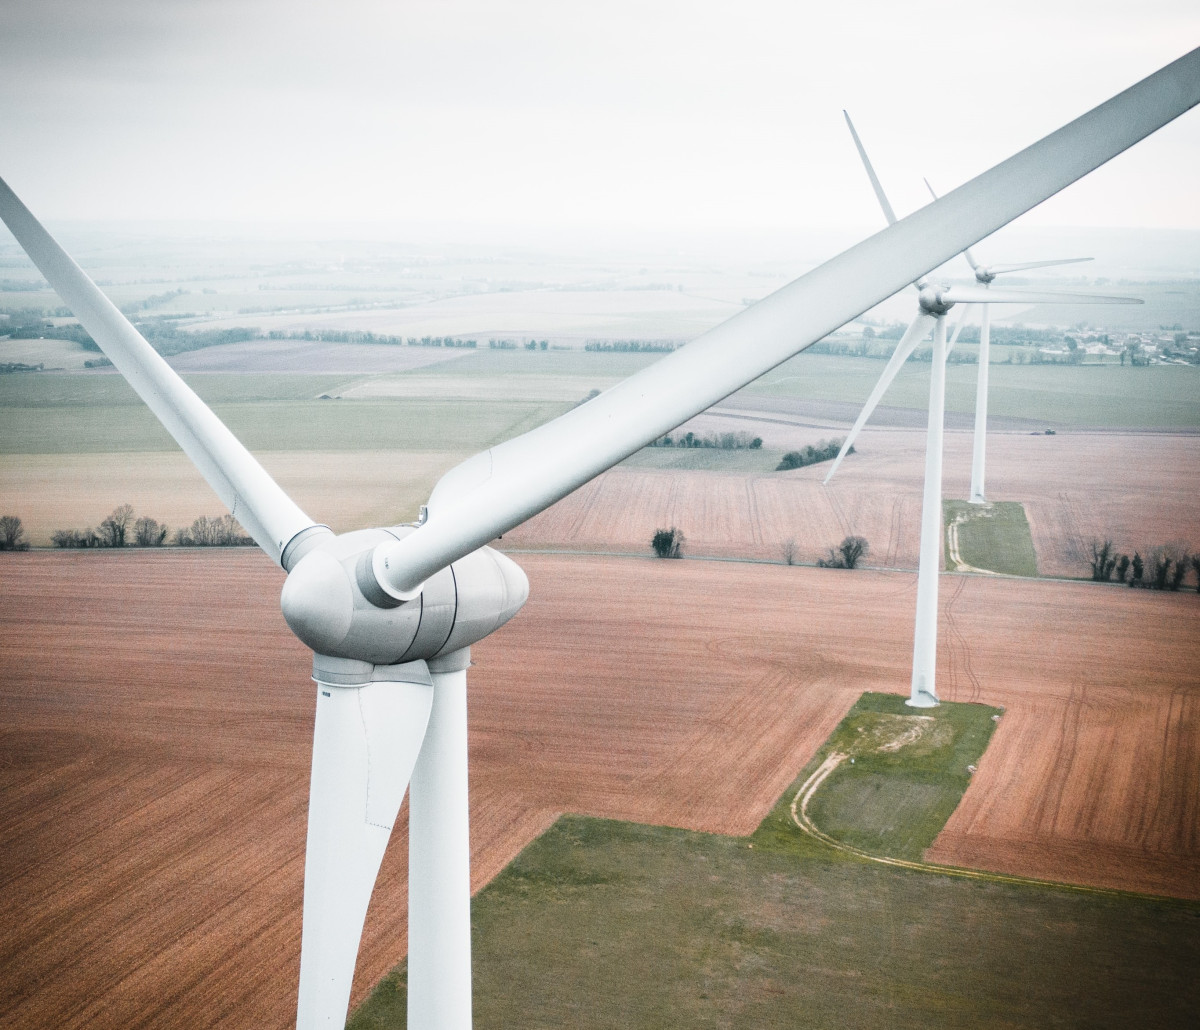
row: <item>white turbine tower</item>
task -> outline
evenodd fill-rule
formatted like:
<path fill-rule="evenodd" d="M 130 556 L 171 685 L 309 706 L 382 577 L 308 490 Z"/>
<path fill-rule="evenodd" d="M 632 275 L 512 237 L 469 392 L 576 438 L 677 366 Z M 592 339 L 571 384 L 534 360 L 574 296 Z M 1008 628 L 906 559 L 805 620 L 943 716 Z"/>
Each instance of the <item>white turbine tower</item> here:
<path fill-rule="evenodd" d="M 466 1030 L 471 1020 L 465 697 L 468 648 L 514 615 L 527 597 L 527 581 L 518 566 L 485 545 L 664 433 L 756 378 L 1071 183 L 1200 102 L 1200 55 L 1197 49 L 942 199 L 851 249 L 601 395 L 539 428 L 475 456 L 445 474 L 434 490 L 420 524 L 336 534 L 305 515 L 51 238 L 6 185 L 0 183 L 0 215 L 42 273 L 201 471 L 225 504 L 267 554 L 289 573 L 280 599 L 288 625 L 313 652 L 317 708 L 310 798 L 297 1026 L 303 1029 L 343 1027 L 367 902 L 405 789 L 411 791 L 409 1025 L 436 1030 Z"/>
<path fill-rule="evenodd" d="M 909 706 L 924 708 L 937 706 L 936 677 L 938 588 L 942 559 L 942 469 L 943 453 L 945 368 L 947 355 L 958 339 L 968 304 L 1019 303 L 1066 301 L 1077 303 L 1142 303 L 1134 298 L 1038 291 L 991 290 L 987 283 L 965 286 L 935 285 L 923 277 L 912 284 L 918 289 L 918 312 L 899 343 L 845 440 L 823 483 L 827 485 L 900 368 L 916 346 L 928 333 L 932 323 L 934 334 L 929 393 L 924 482 L 921 513 L 917 593 Z M 896 224 L 895 214 L 847 112 L 843 113 L 863 164 L 889 226 Z M 957 302 L 965 306 L 949 346 L 946 340 L 945 316 Z"/>

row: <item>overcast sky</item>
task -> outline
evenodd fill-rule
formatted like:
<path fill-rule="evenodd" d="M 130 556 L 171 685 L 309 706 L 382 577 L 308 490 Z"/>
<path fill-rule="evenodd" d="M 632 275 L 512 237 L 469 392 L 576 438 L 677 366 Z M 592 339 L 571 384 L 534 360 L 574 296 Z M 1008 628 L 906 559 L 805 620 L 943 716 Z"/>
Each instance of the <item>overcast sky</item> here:
<path fill-rule="evenodd" d="M 45 219 L 411 220 L 646 229 L 739 230 L 878 226 L 878 214 L 842 121 L 841 108 L 849 108 L 901 215 L 926 202 L 921 175 L 948 190 L 1200 44 L 1200 3 L 1190 0 L 1007 0 L 990 3 L 885 2 L 570 0 L 336 0 L 0 0 L 0 174 Z M 1200 227 L 1200 112 L 1195 110 L 1025 218 L 1025 225 Z"/>

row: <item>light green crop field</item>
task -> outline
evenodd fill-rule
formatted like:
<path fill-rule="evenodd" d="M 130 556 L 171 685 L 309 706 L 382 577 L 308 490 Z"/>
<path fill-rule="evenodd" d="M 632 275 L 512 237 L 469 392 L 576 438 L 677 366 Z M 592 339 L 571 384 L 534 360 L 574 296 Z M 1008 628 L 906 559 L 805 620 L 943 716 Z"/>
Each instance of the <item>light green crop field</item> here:
<path fill-rule="evenodd" d="M 577 816 L 563 816 L 472 901 L 474 1024 L 478 1028 L 845 1027 L 1190 1027 L 1200 1004 L 1200 905 L 1029 884 L 970 879 L 880 864 L 834 849 L 796 828 L 789 811 L 791 798 L 824 755 L 815 758 L 752 837 L 736 838 Z M 990 709 L 938 715 L 954 731 L 939 745 L 883 757 L 876 769 L 835 784 L 824 814 L 848 834 L 889 838 L 887 847 L 917 848 L 946 814 L 942 804 L 927 805 L 916 836 L 879 831 L 887 801 L 880 777 L 945 789 L 986 742 Z M 405 967 L 399 966 L 349 1020 L 352 1030 L 405 1026 Z M 864 698 L 826 745 L 852 746 L 859 725 L 903 701 Z M 912 817 L 914 806 L 904 804 L 897 818 Z"/>
<path fill-rule="evenodd" d="M 449 399 L 408 398 L 400 400 L 319 400 L 320 394 L 348 382 L 345 376 L 206 375 L 190 377 L 190 384 L 249 449 L 265 451 L 366 451 L 395 449 L 399 444 L 414 451 L 471 451 L 485 448 L 543 423 L 570 407 L 567 403 L 488 399 L 465 404 Z M 0 454 L 58 454 L 174 450 L 176 446 L 154 417 L 118 375 L 40 375 L 0 376 Z"/>
<path fill-rule="evenodd" d="M 0 408 L 75 408 L 143 405 L 141 400 L 120 374 L 86 372 L 78 374 L 24 374 L 0 376 Z M 349 381 L 347 376 L 295 374 L 279 375 L 211 373 L 184 377 L 189 386 L 208 404 L 231 403 L 246 403 L 269 400 L 296 400 L 315 399 L 322 393 L 332 391 Z"/>
<path fill-rule="evenodd" d="M 537 351 L 490 349 L 484 340 L 478 349 L 455 361 L 452 365 L 434 366 L 421 370 L 424 374 L 466 376 L 566 375 L 574 377 L 590 375 L 609 379 L 624 378 L 662 358 L 664 353 L 586 351 L 575 349 Z"/>
<path fill-rule="evenodd" d="M 1023 506 L 1020 502 L 994 502 L 984 505 L 977 505 L 962 501 L 944 500 L 943 507 L 947 538 L 947 568 L 953 569 L 955 565 L 949 544 L 950 527 L 957 522 L 958 554 L 966 564 L 975 568 L 1009 575 L 1038 576 L 1037 561 L 1030 529 Z"/>
<path fill-rule="evenodd" d="M 1200 428 L 1200 367 L 1164 365 L 1135 368 L 1111 364 L 1073 366 L 992 364 L 989 379 L 989 414 L 1042 421 L 1047 425 L 1144 428 Z M 770 372 L 746 389 L 746 394 L 757 395 L 863 402 L 883 370 L 883 361 L 850 357 L 801 354 Z M 924 409 L 928 402 L 928 363 L 907 362 L 882 401 L 883 405 Z M 946 409 L 957 412 L 974 412 L 976 369 L 975 365 L 950 365 L 947 370 Z"/>

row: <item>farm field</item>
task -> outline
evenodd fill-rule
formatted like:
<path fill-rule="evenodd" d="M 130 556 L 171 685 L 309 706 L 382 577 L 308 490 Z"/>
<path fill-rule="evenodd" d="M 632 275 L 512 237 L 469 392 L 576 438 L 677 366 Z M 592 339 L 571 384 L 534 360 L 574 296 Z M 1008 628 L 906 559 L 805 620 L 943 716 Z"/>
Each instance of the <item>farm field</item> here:
<path fill-rule="evenodd" d="M 4 511 L 19 509 L 27 537 L 34 546 L 48 546 L 55 529 L 95 527 L 118 506 L 131 503 L 137 516 L 148 515 L 173 530 L 190 525 L 199 515 L 216 516 L 225 513 L 223 504 L 181 451 L 129 452 L 108 454 L 6 455 L 0 460 L 0 490 Z M 339 532 L 370 526 L 393 525 L 414 520 L 441 473 L 471 452 L 465 448 L 456 453 L 390 450 L 260 452 L 257 456 L 264 467 L 302 508 Z"/>
<path fill-rule="evenodd" d="M 812 563 L 847 534 L 863 535 L 872 546 L 867 565 L 915 569 L 923 469 L 924 432 L 867 429 L 829 487 L 822 486 L 827 464 L 781 473 L 772 471 L 783 449 L 835 435 L 827 430 L 762 424 L 768 447 L 759 451 L 647 448 L 504 537 L 511 548 L 645 553 L 654 529 L 674 524 L 685 532 L 687 554 L 780 561 L 788 539 L 796 544 L 796 560 Z M 1064 433 L 1053 436 L 994 433 L 989 442 L 988 491 L 991 500 L 1023 502 L 1041 576 L 1087 577 L 1090 542 L 1109 538 L 1124 553 L 1178 540 L 1200 548 L 1191 488 L 1200 476 L 1200 435 Z M 400 450 L 385 429 L 398 423 L 367 425 L 357 441 L 345 423 L 322 439 L 319 424 L 295 431 L 313 447 L 263 448 L 258 457 L 307 512 L 341 530 L 414 519 L 440 474 L 476 450 L 536 420 L 545 409 L 498 403 L 473 408 L 473 418 L 441 431 L 436 420 L 448 417 L 452 403 L 420 402 L 392 413 L 415 446 Z M 54 529 L 95 525 L 120 503 L 175 526 L 221 510 L 215 497 L 169 440 L 149 450 L 140 429 L 125 452 L 8 453 L 0 457 L 0 506 L 21 516 L 33 544 L 47 544 Z M 971 437 L 950 431 L 946 436 L 944 496 L 965 498 L 969 489 Z M 246 435 L 279 445 L 293 429 L 256 421 Z M 101 446 L 83 426 L 69 431 L 80 446 Z M 281 401 L 270 410 L 293 417 L 305 407 Z M 259 405 L 238 407 L 247 426 Z M 318 413 L 343 402 L 311 402 Z M 719 426 L 740 429 L 753 423 L 729 421 Z M 146 432 L 162 433 L 145 415 Z M 704 432 L 718 428 L 713 417 Z"/>
<path fill-rule="evenodd" d="M 391 345 L 314 342 L 299 340 L 256 340 L 240 343 L 225 344 L 177 354 L 168 361 L 180 374 L 235 372 L 241 374 L 285 374 L 289 375 L 323 373 L 376 374 L 407 371 L 452 361 L 464 354 L 462 350 Z"/>
<path fill-rule="evenodd" d="M 952 571 L 981 572 L 1027 576 L 1037 576 L 1037 561 L 1024 508 L 1019 502 L 989 502 L 982 504 L 948 500 L 943 502 L 943 524 L 945 528 L 945 544 L 946 568 Z"/>
<path fill-rule="evenodd" d="M 106 1027 L 181 1025 L 284 1027 L 292 1019 L 299 944 L 299 907 L 312 707 L 307 654 L 289 635 L 276 608 L 282 574 L 253 551 L 4 554 L 0 585 L 0 928 L 3 1024 Z M 481 888 L 563 811 L 729 836 L 752 834 L 862 691 L 903 692 L 907 686 L 915 576 L 757 565 L 523 555 L 533 590 L 523 615 L 475 650 L 471 687 L 472 884 Z M 944 698 L 1004 706 L 1006 712 L 961 804 L 930 851 L 936 861 L 1194 899 L 1200 877 L 1200 819 L 1194 787 L 1200 772 L 1200 697 L 1189 672 L 1200 627 L 1195 597 L 1080 584 L 953 577 L 944 580 L 938 688 Z M 404 833 L 398 827 L 367 924 L 355 990 L 356 1001 L 404 954 Z"/>
<path fill-rule="evenodd" d="M 1001 710 L 980 704 L 947 701 L 917 714 L 900 694 L 864 693 L 775 807 L 786 809 L 785 824 L 827 837 L 837 847 L 870 856 L 919 862 L 959 803 L 1001 717 Z"/>
<path fill-rule="evenodd" d="M 743 308 L 741 300 L 670 288 L 621 289 L 618 284 L 609 289 L 532 289 L 495 293 L 477 290 L 399 307 L 382 307 L 364 310 L 255 312 L 252 323 L 268 331 L 331 328 L 419 337 L 449 335 L 480 338 L 529 334 L 582 343 L 590 337 L 692 339 Z M 230 315 L 201 321 L 196 327 L 207 329 L 246 325 L 247 315 Z"/>
<path fill-rule="evenodd" d="M 923 469 L 924 432 L 900 430 L 871 430 L 869 426 L 829 487 L 822 486 L 826 463 L 784 473 L 734 474 L 698 471 L 685 473 L 633 467 L 613 469 L 504 537 L 509 547 L 642 552 L 656 528 L 674 525 L 684 532 L 686 554 L 781 560 L 786 541 L 795 541 L 797 561 L 812 563 L 846 535 L 863 535 L 872 547 L 865 564 L 885 567 L 916 568 Z M 1200 475 L 1200 436 L 1096 433 L 1055 435 L 995 434 L 989 441 L 988 489 L 991 500 L 1024 502 L 1041 575 L 1088 577 L 1086 558 L 1092 538 L 1110 538 L 1127 551 L 1177 539 L 1200 546 L 1190 491 Z M 972 437 L 965 433 L 945 434 L 944 497 L 968 496 Z M 731 452 L 755 461 L 750 452 Z"/>
<path fill-rule="evenodd" d="M 1046 427 L 1167 428 L 1200 427 L 1200 408 L 1195 403 L 1200 367 L 1164 365 L 1133 368 L 1119 365 L 1039 366 L 991 363 L 989 374 L 989 416 L 1027 419 Z M 829 401 L 852 401 L 861 406 L 884 367 L 881 360 L 800 353 L 743 390 L 743 396 L 784 397 L 818 396 Z M 906 361 L 883 399 L 890 406 L 924 410 L 928 402 L 928 362 Z M 973 413 L 977 367 L 969 364 L 947 365 L 945 406 L 948 413 Z"/>

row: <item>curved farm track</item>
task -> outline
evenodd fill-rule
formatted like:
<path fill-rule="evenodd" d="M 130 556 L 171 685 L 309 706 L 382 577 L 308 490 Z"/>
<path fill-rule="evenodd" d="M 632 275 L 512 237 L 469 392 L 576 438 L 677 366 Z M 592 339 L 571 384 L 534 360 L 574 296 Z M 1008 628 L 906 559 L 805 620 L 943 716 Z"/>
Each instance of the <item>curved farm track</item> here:
<path fill-rule="evenodd" d="M 287 1027 L 293 1018 L 299 946 L 302 859 L 313 704 L 308 655 L 288 634 L 277 609 L 282 574 L 256 552 L 0 554 L 0 1025 L 60 1027 Z M 755 828 L 862 692 L 907 690 L 915 576 L 744 564 L 524 555 L 533 593 L 523 614 L 475 650 L 471 682 L 472 881 L 478 889 L 563 810 L 741 836 Z M 951 624 L 938 673 L 941 684 L 1007 710 L 966 796 L 927 856 L 935 863 L 1186 898 L 1200 896 L 1200 689 L 1190 671 L 1200 633 L 1198 598 L 1057 582 L 961 577 L 946 595 Z M 355 988 L 356 1000 L 405 954 L 405 832 L 399 825 L 369 914 Z"/>

